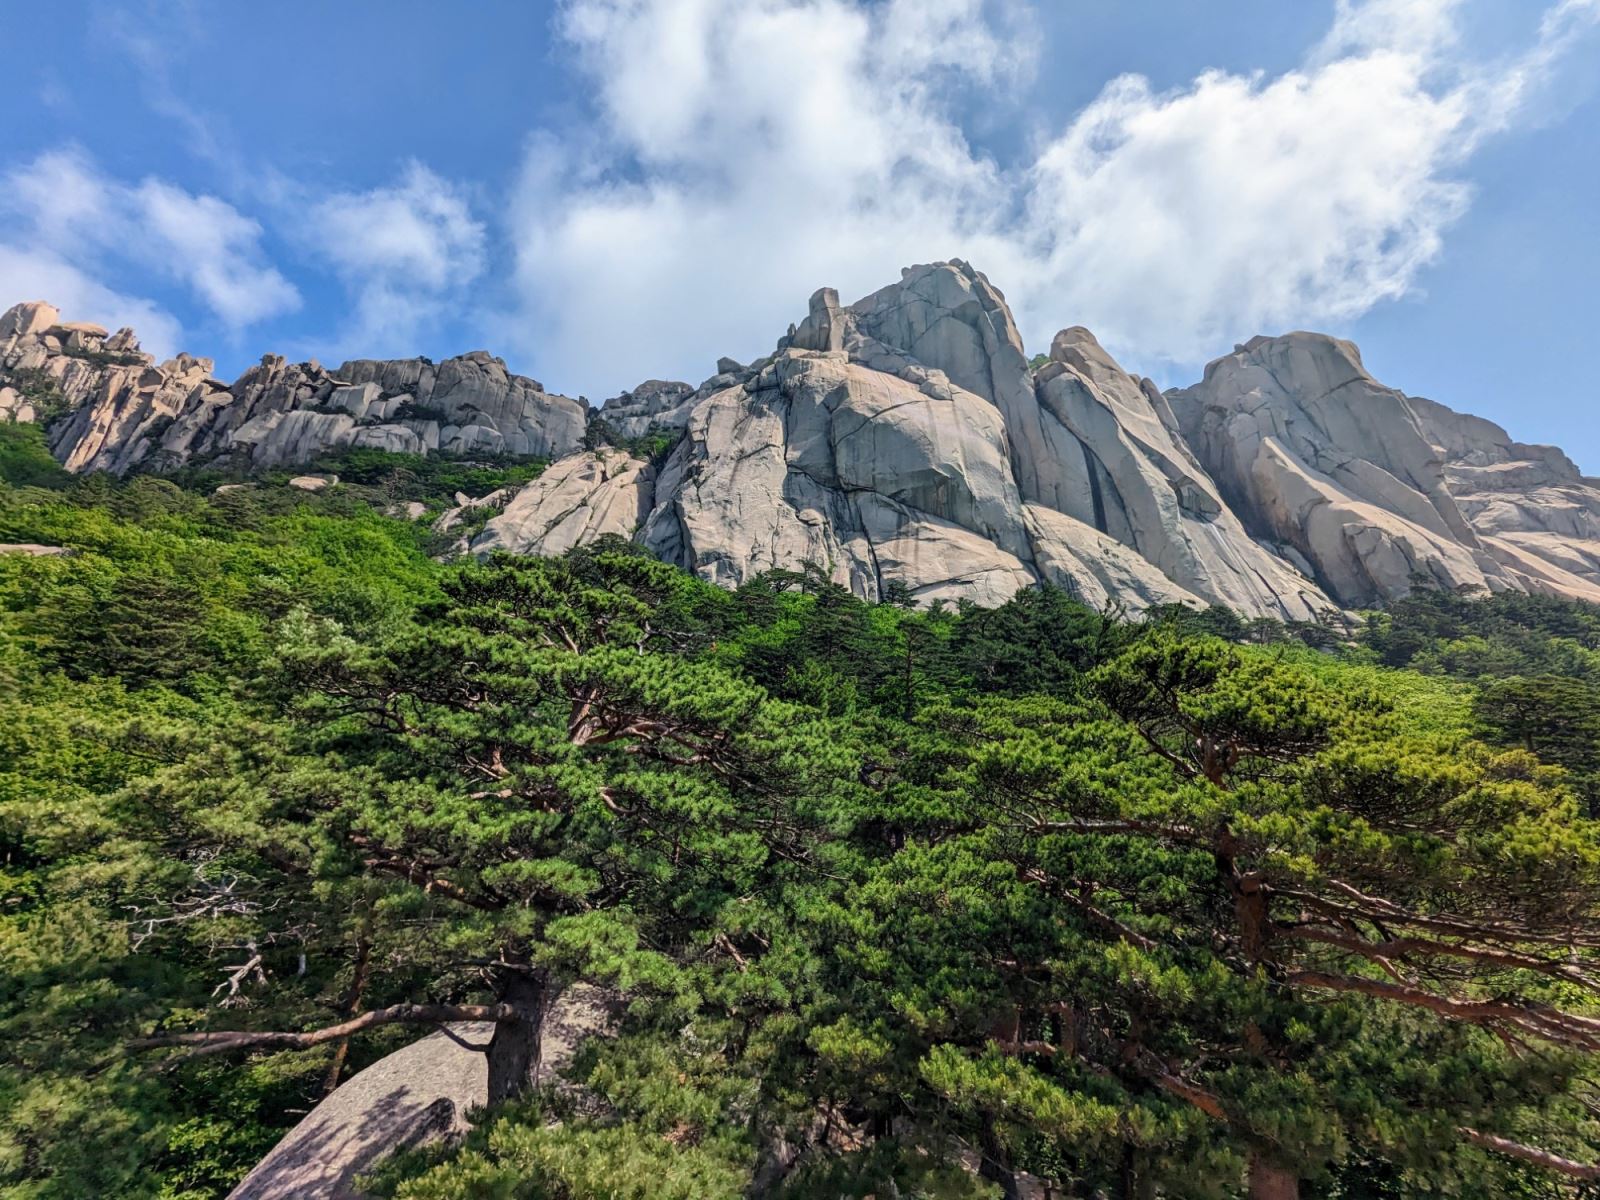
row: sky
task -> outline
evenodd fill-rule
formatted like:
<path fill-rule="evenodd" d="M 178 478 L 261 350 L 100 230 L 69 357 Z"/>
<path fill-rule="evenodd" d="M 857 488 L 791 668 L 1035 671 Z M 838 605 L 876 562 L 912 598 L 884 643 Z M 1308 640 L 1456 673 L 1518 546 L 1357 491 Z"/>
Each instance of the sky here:
<path fill-rule="evenodd" d="M 974 263 L 1007 295 L 1031 355 L 1064 326 L 1087 325 L 1125 366 L 1172 387 L 1197 380 L 1205 363 L 1255 334 L 1314 328 L 1354 339 L 1380 381 L 1501 422 L 1520 440 L 1559 443 L 1590 473 L 1600 474 L 1600 388 L 1590 367 L 1600 314 L 1600 0 L 529 0 L 283 0 L 249 6 L 228 0 L 0 0 L 8 89 L 0 136 L 0 304 L 46 298 L 74 319 L 135 327 L 149 350 L 211 356 L 227 380 L 268 351 L 335 364 L 349 358 L 492 351 L 554 390 L 599 401 L 649 378 L 704 379 L 722 354 L 747 361 L 766 353 L 824 284 L 851 301 L 898 279 L 901 267 L 956 257 Z"/>

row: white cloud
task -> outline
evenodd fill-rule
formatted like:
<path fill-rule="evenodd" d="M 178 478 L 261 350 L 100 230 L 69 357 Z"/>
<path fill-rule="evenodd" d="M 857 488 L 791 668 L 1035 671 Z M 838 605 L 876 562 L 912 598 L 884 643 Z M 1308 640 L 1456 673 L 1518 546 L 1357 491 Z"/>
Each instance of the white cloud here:
<path fill-rule="evenodd" d="M 1336 0 L 1335 20 L 1327 35 L 1311 57 L 1314 62 L 1332 61 L 1348 55 L 1378 52 L 1418 55 L 1431 62 L 1459 41 L 1458 18 L 1463 0 Z"/>
<path fill-rule="evenodd" d="M 978 0 L 567 0 L 559 25 L 595 87 L 595 121 L 576 138 L 531 140 L 511 221 L 524 312 L 507 328 L 551 380 L 608 392 L 664 371 L 695 378 L 721 353 L 763 353 L 817 285 L 836 285 L 848 300 L 897 277 L 900 265 L 957 255 L 975 262 L 1011 295 L 1030 346 L 1044 345 L 1057 326 L 1084 322 L 1137 361 L 1198 361 L 1257 331 L 1342 321 L 1411 290 L 1471 197 L 1458 172 L 1482 137 L 1518 120 L 1528 97 L 1600 11 L 1600 0 L 1559 0 L 1529 27 L 1529 50 L 1497 64 L 1469 62 L 1456 35 L 1459 0 L 1341 0 L 1328 33 L 1299 68 L 1272 76 L 1205 72 L 1184 88 L 1159 93 L 1138 76 L 1114 79 L 1091 104 L 1040 143 L 1030 162 L 1004 169 L 969 143 L 962 124 L 976 85 L 991 109 L 1027 71 L 1033 43 Z"/>
<path fill-rule="evenodd" d="M 465 288 L 483 272 L 485 261 L 485 229 L 472 215 L 465 194 L 418 162 L 408 163 L 396 185 L 357 193 L 338 193 L 312 205 L 308 215 L 307 241 L 328 261 L 355 299 L 353 325 L 338 335 L 338 344 L 360 354 L 414 353 L 420 326 L 460 299 Z"/>
<path fill-rule="evenodd" d="M 1487 78 L 1475 81 L 1477 105 L 1482 115 L 1480 123 L 1485 133 L 1497 132 L 1520 120 L 1534 124 L 1567 107 L 1574 98 L 1557 92 L 1558 74 L 1553 68 L 1579 44 L 1600 28 L 1600 0 L 1559 0 L 1543 13 L 1535 42 Z"/>
<path fill-rule="evenodd" d="M 297 290 L 277 270 L 263 263 L 258 249 L 261 226 L 215 197 L 194 195 L 154 179 L 146 179 L 132 193 L 138 211 L 138 236 L 145 238 L 147 251 L 185 281 L 229 329 L 236 329 L 299 307 Z"/>
<path fill-rule="evenodd" d="M 171 357 L 181 349 L 181 326 L 172 314 L 150 300 L 125 295 L 108 288 L 69 263 L 45 251 L 25 249 L 0 242 L 0 311 L 19 301 L 44 300 L 57 306 L 68 320 L 89 320 L 114 330 L 126 326 L 136 329 L 143 347 L 160 359 Z"/>
<path fill-rule="evenodd" d="M 1114 81 L 1041 156 L 1031 177 L 1018 261 L 1007 265 L 1018 274 L 1030 335 L 1039 340 L 1065 314 L 1089 324 L 1110 343 L 1185 362 L 1211 356 L 1251 333 L 1283 326 L 1344 320 L 1406 292 L 1440 247 L 1444 230 L 1466 208 L 1467 190 L 1447 177 L 1467 114 L 1458 96 L 1434 97 L 1419 86 L 1406 58 L 1380 54 L 1337 60 L 1320 69 L 1260 80 L 1209 72 L 1185 90 L 1160 96 L 1137 77 Z"/>
<path fill-rule="evenodd" d="M 68 150 L 46 153 L 0 178 L 0 212 L 10 217 L 13 241 L 7 258 L 14 263 L 57 263 L 47 278 L 85 281 L 76 294 L 115 295 L 102 281 L 120 268 L 151 272 L 186 286 L 230 332 L 299 307 L 299 292 L 263 257 L 260 225 L 217 197 L 196 195 L 152 177 L 131 185 L 104 175 L 83 152 Z M 126 300 L 154 313 L 153 302 Z M 44 297 L 73 311 L 64 297 Z"/>
<path fill-rule="evenodd" d="M 643 370 L 693 372 L 723 352 L 752 353 L 768 348 L 816 285 L 859 291 L 883 282 L 885 268 L 956 251 L 962 231 L 989 222 L 1004 189 L 997 167 L 974 154 L 941 102 L 956 64 L 968 61 L 967 79 L 1002 84 L 1022 57 L 998 41 L 977 0 L 895 0 L 869 6 L 837 0 L 584 0 L 566 7 L 564 28 L 595 80 L 601 124 L 578 154 L 541 138 L 529 150 L 513 221 L 519 282 L 533 310 L 521 331 L 552 380 L 595 380 L 608 389 L 637 381 Z"/>

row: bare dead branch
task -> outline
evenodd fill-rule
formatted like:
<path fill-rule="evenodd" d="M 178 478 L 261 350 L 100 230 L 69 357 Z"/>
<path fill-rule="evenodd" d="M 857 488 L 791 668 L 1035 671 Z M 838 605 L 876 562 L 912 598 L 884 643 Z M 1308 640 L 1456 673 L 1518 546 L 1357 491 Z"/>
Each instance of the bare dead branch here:
<path fill-rule="evenodd" d="M 513 1005 L 400 1004 L 364 1013 L 342 1023 L 304 1032 L 266 1031 L 206 1031 L 155 1035 L 130 1041 L 129 1049 L 140 1050 L 183 1046 L 193 1054 L 210 1054 L 242 1049 L 306 1049 L 385 1025 L 400 1023 L 443 1025 L 453 1022 L 491 1021 L 530 1019 L 530 1015 Z"/>

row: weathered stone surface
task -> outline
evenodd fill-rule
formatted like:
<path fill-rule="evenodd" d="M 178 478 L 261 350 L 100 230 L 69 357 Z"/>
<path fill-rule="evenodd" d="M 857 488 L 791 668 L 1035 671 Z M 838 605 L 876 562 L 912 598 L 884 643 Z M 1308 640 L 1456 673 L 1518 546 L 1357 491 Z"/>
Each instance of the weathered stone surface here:
<path fill-rule="evenodd" d="M 1221 498 L 1212 480 L 1177 434 L 1175 418 L 1158 391 L 1124 372 L 1085 329 L 1074 327 L 1056 335 L 1049 360 L 1034 375 L 1039 413 L 1025 428 L 1043 433 L 1043 443 L 1019 437 L 1017 452 L 1042 491 L 1039 501 L 1088 525 L 1133 550 L 1165 576 L 1202 599 L 1238 610 L 1304 620 L 1333 605 L 1286 560 L 1256 544 Z"/>
<path fill-rule="evenodd" d="M 871 597 L 891 583 L 902 583 L 919 596 L 992 603 L 1032 580 L 1020 501 L 1006 458 L 1000 413 L 979 397 L 947 385 L 924 390 L 914 382 L 867 368 L 836 352 L 787 348 L 746 383 L 709 395 L 692 410 L 684 439 L 657 476 L 654 505 L 641 539 L 659 553 L 721 583 L 736 584 L 763 570 L 817 562 L 842 584 Z"/>
<path fill-rule="evenodd" d="M 923 598 L 993 603 L 1041 578 L 1072 587 L 1094 603 L 1225 603 L 1246 612 L 1305 618 L 1334 604 L 1292 565 L 1250 539 L 1174 431 L 1177 423 L 1157 389 L 1127 376 L 1082 329 L 1061 334 L 1052 363 L 1034 377 L 1001 293 L 963 261 L 909 269 L 900 282 L 846 308 L 826 287 L 811 298 L 810 313 L 779 345 L 778 354 L 738 386 L 689 398 L 685 439 L 662 469 L 642 541 L 661 555 L 731 585 L 768 568 L 814 562 L 861 595 L 879 595 L 892 582 Z"/>
<path fill-rule="evenodd" d="M 211 378 L 213 362 L 184 355 L 157 366 L 127 329 L 108 337 L 100 326 L 60 322 L 56 309 L 34 303 L 19 305 L 0 316 L 0 384 L 17 371 L 41 371 L 56 384 L 72 412 L 49 430 L 52 450 L 70 471 L 169 470 L 198 460 L 254 469 L 291 465 L 343 447 L 367 447 L 404 453 L 504 454 L 555 457 L 581 446 L 588 414 L 582 402 L 545 392 L 538 382 L 509 372 L 502 361 L 480 350 L 436 365 L 422 359 L 350 362 L 331 373 L 314 362 L 291 364 L 271 354 L 229 386 Z M 34 414 L 0 398 L 0 417 L 33 419 Z"/>
<path fill-rule="evenodd" d="M 469 547 L 474 555 L 485 556 L 498 550 L 516 554 L 555 555 L 609 533 L 631 538 L 638 532 L 648 514 L 652 472 L 647 463 L 610 448 L 578 453 L 557 462 L 506 502 L 500 514 L 490 519 Z M 472 507 L 488 507 L 496 498 L 487 497 Z M 442 522 L 437 528 L 451 528 Z"/>
<path fill-rule="evenodd" d="M 1134 612 L 1158 604 L 1181 603 L 1203 608 L 1207 602 L 1169 578 L 1134 551 L 1073 517 L 1041 505 L 1027 504 L 1024 511 L 1034 552 L 1034 568 L 1041 579 L 1065 590 L 1091 606 L 1103 611 L 1119 605 Z"/>
<path fill-rule="evenodd" d="M 1419 578 L 1437 586 L 1532 590 L 1600 600 L 1600 485 L 1584 480 L 1566 457 L 1552 448 L 1520 445 L 1492 424 L 1398 392 L 1373 381 L 1353 344 L 1320 334 L 1295 333 L 1275 338 L 1256 338 L 1208 366 L 1202 383 L 1170 394 L 1171 405 L 1184 435 L 1252 532 L 1292 545 L 1309 562 L 1319 582 L 1345 605 L 1373 604 L 1404 596 Z"/>
<path fill-rule="evenodd" d="M 16 554 L 37 557 L 69 556 L 75 552 L 70 548 L 33 543 L 0 543 L 0 554 Z"/>
<path fill-rule="evenodd" d="M 349 361 L 333 371 L 268 355 L 229 388 L 210 378 L 210 362 L 183 356 L 157 366 L 130 334 L 64 323 L 47 304 L 20 305 L 0 319 L 0 418 L 32 420 L 35 408 L 4 372 L 42 371 L 72 411 L 49 430 L 52 449 L 70 470 L 159 470 L 202 460 L 256 468 L 289 465 L 344 445 L 416 453 L 541 455 L 557 460 L 538 481 L 514 494 L 461 498 L 434 525 L 457 536 L 456 552 L 556 553 L 609 533 L 629 537 L 710 580 L 733 586 L 764 570 L 813 564 L 863 597 L 902 585 L 920 599 L 994 604 L 1035 581 L 1057 582 L 1095 605 L 1222 604 L 1246 614 L 1308 620 L 1331 608 L 1372 605 L 1403 595 L 1420 579 L 1439 586 L 1525 589 L 1600 600 L 1600 489 L 1557 449 L 1516 443 L 1498 426 L 1377 384 L 1350 343 L 1313 333 L 1254 339 L 1210 365 L 1201 384 L 1167 394 L 1123 369 L 1082 326 L 1061 330 L 1041 367 L 1032 369 L 1004 297 L 980 272 L 958 260 L 907 268 L 900 281 L 848 306 L 824 287 L 770 356 L 745 365 L 725 357 L 699 386 L 653 379 L 605 403 L 591 428 L 584 403 L 549 394 L 483 350 L 437 364 L 425 359 Z M 681 438 L 658 467 L 615 449 L 579 450 L 610 438 L 625 442 L 666 429 Z"/>
<path fill-rule="evenodd" d="M 680 429 L 687 423 L 688 413 L 699 393 L 693 385 L 677 381 L 648 380 L 631 391 L 605 401 L 598 413 L 620 438 L 642 437 L 654 428 Z"/>
<path fill-rule="evenodd" d="M 0 387 L 0 421 L 30 423 L 36 420 L 36 413 L 33 405 L 22 396 L 16 389 L 8 387 Z"/>
<path fill-rule="evenodd" d="M 59 322 L 59 311 L 53 306 L 41 301 L 17 304 L 0 316 L 0 341 L 44 333 Z"/>
<path fill-rule="evenodd" d="M 466 1049 L 443 1032 L 436 1032 L 382 1059 L 344 1083 L 297 1124 L 229 1195 L 229 1200 L 362 1200 L 355 1182 L 393 1152 L 462 1133 L 469 1127 L 468 1112 L 487 1098 L 487 1068 L 483 1054 Z M 542 1078 L 565 1067 L 581 1040 L 607 1028 L 609 1007 L 605 993 L 580 984 L 565 991 L 553 1005 L 542 1032 Z M 485 1044 L 494 1027 L 486 1022 L 452 1025 L 451 1032 L 471 1044 Z"/>
<path fill-rule="evenodd" d="M 700 388 L 650 382 L 601 409 L 615 433 L 634 437 L 653 426 L 682 428 L 685 437 L 656 476 L 639 540 L 669 560 L 730 586 L 766 569 L 818 563 L 838 582 L 870 597 L 901 583 L 921 598 L 993 603 L 1037 579 L 1057 582 L 1094 604 L 1218 603 L 1247 614 L 1307 620 L 1337 605 L 1368 604 L 1404 593 L 1414 578 L 1590 594 L 1600 543 L 1566 460 L 1471 426 L 1476 458 L 1500 485 L 1569 489 L 1537 528 L 1515 514 L 1513 497 L 1484 485 L 1470 521 L 1441 467 L 1441 458 L 1399 396 L 1366 377 L 1352 346 L 1325 338 L 1258 339 L 1208 370 L 1206 383 L 1170 398 L 1127 372 L 1080 326 L 1058 333 L 1045 365 L 1033 371 L 1000 292 L 966 263 L 910 267 L 899 282 L 847 307 L 822 288 L 771 358 L 741 370 L 728 361 Z M 563 481 L 560 500 L 529 492 L 518 500 L 519 519 L 537 528 L 558 526 L 569 503 Z M 1208 403 L 1205 387 L 1229 398 Z"/>

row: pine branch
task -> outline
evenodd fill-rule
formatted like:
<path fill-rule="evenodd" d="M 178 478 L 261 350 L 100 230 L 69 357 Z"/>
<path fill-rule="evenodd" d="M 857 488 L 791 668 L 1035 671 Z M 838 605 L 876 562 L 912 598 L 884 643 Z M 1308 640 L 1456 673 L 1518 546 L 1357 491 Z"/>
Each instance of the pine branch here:
<path fill-rule="evenodd" d="M 1580 1181 L 1600 1181 L 1600 1166 L 1581 1163 L 1544 1150 L 1495 1135 L 1485 1133 L 1462 1126 L 1458 1132 L 1474 1145 L 1526 1162 Z"/>
<path fill-rule="evenodd" d="M 1433 993 L 1421 988 L 1354 976 L 1335 975 L 1316 971 L 1294 971 L 1285 976 L 1286 983 L 1337 992 L 1361 994 L 1428 1010 L 1448 1020 L 1498 1029 L 1509 1028 L 1539 1040 L 1589 1051 L 1600 1051 L 1600 1019 L 1589 1018 L 1540 1005 L 1514 1003 L 1491 999 L 1477 1000 L 1457 999 Z"/>
<path fill-rule="evenodd" d="M 1569 964 L 1495 948 L 1448 943 L 1420 937 L 1389 937 L 1382 941 L 1371 941 L 1356 935 L 1344 934 L 1312 926 L 1279 926 L 1274 931 L 1277 936 L 1332 946 L 1380 963 L 1413 955 L 1450 958 L 1513 969 L 1527 970 L 1572 983 L 1591 991 L 1600 991 L 1600 981 Z"/>

